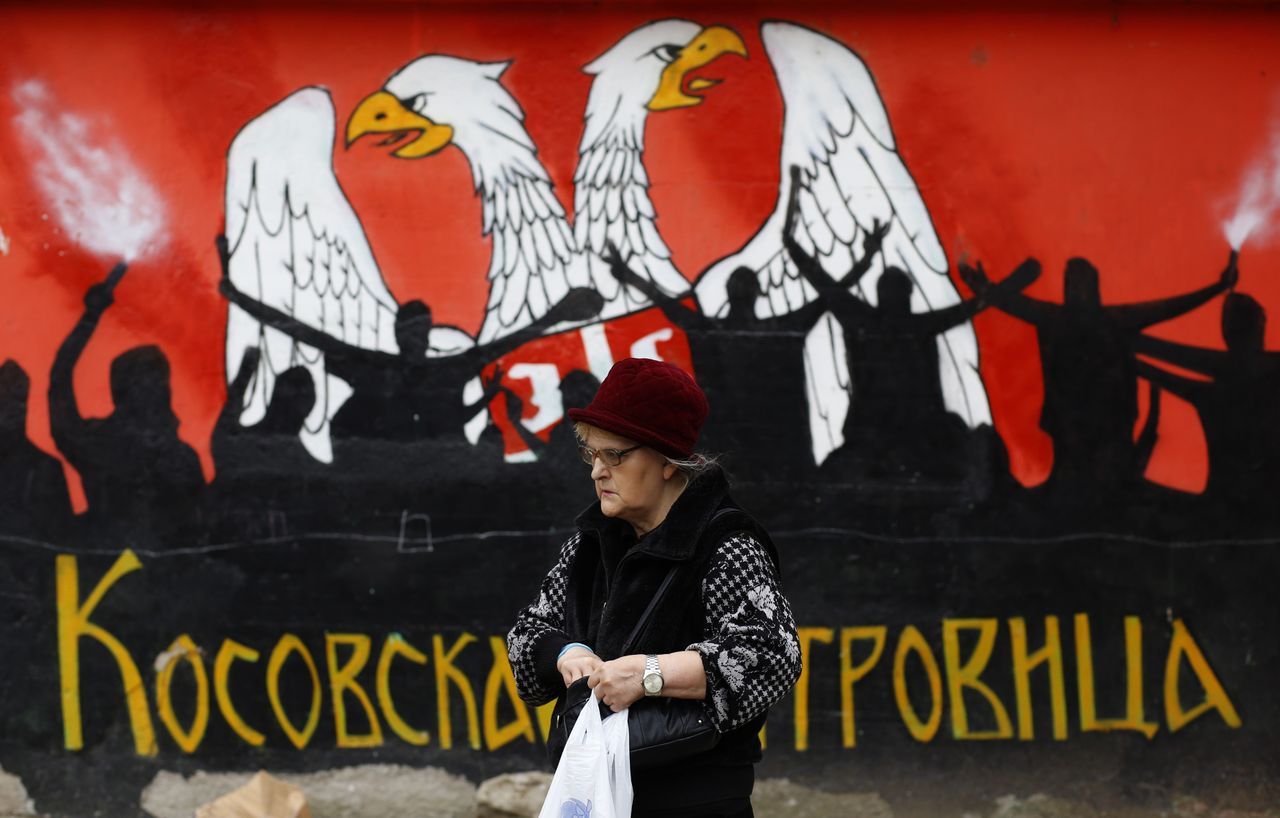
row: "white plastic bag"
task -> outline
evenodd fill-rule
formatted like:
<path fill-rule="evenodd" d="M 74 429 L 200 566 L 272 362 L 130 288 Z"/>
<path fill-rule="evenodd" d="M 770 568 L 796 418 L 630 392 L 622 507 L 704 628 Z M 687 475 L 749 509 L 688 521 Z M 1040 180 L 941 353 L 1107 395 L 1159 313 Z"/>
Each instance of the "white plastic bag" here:
<path fill-rule="evenodd" d="M 596 693 L 593 689 L 570 734 L 538 818 L 630 818 L 633 797 L 630 770 L 628 711 L 623 711 L 601 720 Z"/>

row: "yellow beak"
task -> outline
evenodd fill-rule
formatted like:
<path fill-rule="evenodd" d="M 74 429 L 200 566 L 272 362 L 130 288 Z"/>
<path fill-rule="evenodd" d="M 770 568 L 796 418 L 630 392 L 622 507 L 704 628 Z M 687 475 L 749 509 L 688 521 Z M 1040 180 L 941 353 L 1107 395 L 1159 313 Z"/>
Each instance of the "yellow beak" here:
<path fill-rule="evenodd" d="M 453 130 L 451 126 L 437 123 L 404 107 L 398 98 L 386 91 L 378 91 L 363 99 L 348 120 L 346 134 L 347 148 L 362 136 L 369 134 L 389 134 L 388 138 L 382 141 L 381 145 L 401 144 L 392 153 L 395 157 L 412 159 L 428 156 L 447 146 L 452 140 Z M 410 135 L 414 137 L 408 141 L 401 141 Z"/>
<path fill-rule="evenodd" d="M 731 53 L 746 57 L 747 53 L 744 42 L 736 32 L 724 26 L 712 26 L 704 29 L 681 51 L 680 55 L 663 70 L 658 89 L 646 106 L 651 111 L 659 111 L 698 105 L 703 101 L 703 97 L 690 95 L 685 89 L 685 79 L 689 72 L 706 65 L 722 55 Z M 690 91 L 701 91 L 717 85 L 720 81 L 696 78 L 687 84 Z"/>

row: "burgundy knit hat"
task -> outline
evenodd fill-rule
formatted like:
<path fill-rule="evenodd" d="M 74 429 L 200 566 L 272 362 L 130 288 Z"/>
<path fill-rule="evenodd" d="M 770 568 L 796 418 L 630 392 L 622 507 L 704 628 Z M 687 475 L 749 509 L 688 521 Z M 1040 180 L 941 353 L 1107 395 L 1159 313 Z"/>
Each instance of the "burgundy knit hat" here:
<path fill-rule="evenodd" d="M 692 455 L 697 436 L 708 414 L 709 406 L 704 393 L 691 376 L 673 364 L 649 359 L 628 358 L 617 362 L 605 378 L 590 405 L 583 409 L 568 409 L 570 420 L 588 424 L 646 445 L 671 458 L 686 459 Z"/>

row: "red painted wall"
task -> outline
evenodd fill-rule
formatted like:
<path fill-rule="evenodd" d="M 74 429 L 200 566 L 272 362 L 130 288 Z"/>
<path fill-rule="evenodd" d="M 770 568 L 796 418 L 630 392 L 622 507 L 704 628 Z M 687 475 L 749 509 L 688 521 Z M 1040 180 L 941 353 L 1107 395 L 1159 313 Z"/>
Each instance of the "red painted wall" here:
<path fill-rule="evenodd" d="M 211 239 L 221 230 L 225 149 L 241 125 L 298 87 L 317 83 L 331 89 L 340 120 L 396 68 L 422 53 L 442 52 L 483 60 L 514 60 L 503 80 L 525 108 L 527 126 L 567 206 L 589 80 L 579 69 L 637 24 L 671 15 L 731 25 L 745 37 L 751 59 L 723 58 L 712 67 L 725 81 L 701 106 L 649 116 L 647 160 L 659 225 L 680 268 L 690 277 L 749 238 L 775 205 L 782 103 L 757 33 L 759 20 L 782 14 L 844 41 L 864 58 L 877 80 L 899 142 L 952 262 L 967 255 L 1002 273 L 1029 254 L 1043 260 L 1045 273 L 1029 294 L 1058 301 L 1065 258 L 1084 254 L 1101 270 L 1106 301 L 1140 300 L 1192 289 L 1216 276 L 1228 252 L 1220 224 L 1238 201 L 1244 175 L 1261 161 L 1274 161 L 1280 110 L 1280 18 L 1261 9 L 1197 7 L 973 13 L 757 9 L 747 14 L 692 7 L 518 5 L 484 13 L 460 6 L 324 7 L 191 12 L 167 7 L 9 7 L 0 13 L 0 226 L 11 244 L 0 260 L 0 355 L 16 358 L 33 377 L 32 395 L 42 395 L 52 354 L 79 312 L 82 293 L 114 260 L 82 251 L 32 184 L 33 167 L 13 124 L 23 111 L 11 91 L 24 80 L 42 80 L 64 109 L 86 118 L 93 136 L 118 143 L 160 192 L 167 220 L 164 244 L 135 263 L 77 372 L 77 391 L 87 415 L 110 411 L 106 380 L 110 360 L 128 346 L 157 341 L 170 356 L 182 436 L 208 460 L 208 433 L 223 398 L 222 343 L 225 311 Z M 484 312 L 488 250 L 463 156 L 455 149 L 419 162 L 397 162 L 367 142 L 337 153 L 336 168 L 396 297 L 427 299 L 439 320 L 475 332 Z M 1051 447 L 1037 426 L 1041 392 L 1033 330 L 993 310 L 976 321 L 994 417 L 1020 482 L 1037 484 L 1050 469 Z M 1170 396 L 1149 477 L 1163 484 L 1196 491 L 1205 480 L 1205 449 L 1194 411 Z M 1277 245 L 1255 237 L 1242 250 L 1240 287 L 1270 308 L 1278 307 Z M 1195 344 L 1221 345 L 1212 305 L 1159 328 L 1159 334 Z M 52 451 L 43 401 L 32 400 L 31 438 Z"/>

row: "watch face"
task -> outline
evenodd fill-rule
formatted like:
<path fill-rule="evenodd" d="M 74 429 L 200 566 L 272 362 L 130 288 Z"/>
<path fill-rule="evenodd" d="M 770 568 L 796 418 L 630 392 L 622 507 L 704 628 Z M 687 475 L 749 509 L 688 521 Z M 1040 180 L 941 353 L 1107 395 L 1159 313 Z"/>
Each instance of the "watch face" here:
<path fill-rule="evenodd" d="M 646 692 L 654 696 L 661 691 L 663 682 L 661 674 L 648 674 L 643 679 L 643 685 Z"/>

